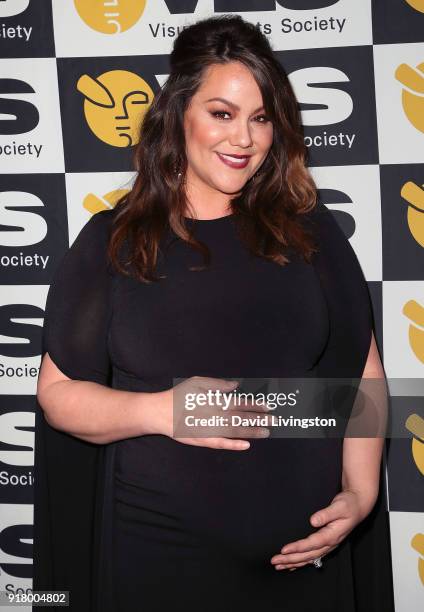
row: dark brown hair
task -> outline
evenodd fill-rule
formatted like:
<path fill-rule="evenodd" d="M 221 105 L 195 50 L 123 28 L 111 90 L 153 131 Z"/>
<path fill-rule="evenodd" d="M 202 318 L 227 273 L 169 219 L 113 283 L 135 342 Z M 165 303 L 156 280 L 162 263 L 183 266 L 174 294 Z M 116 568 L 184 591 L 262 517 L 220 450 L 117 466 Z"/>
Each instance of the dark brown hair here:
<path fill-rule="evenodd" d="M 223 64 L 233 61 L 242 62 L 251 72 L 261 92 L 266 115 L 273 123 L 273 143 L 256 176 L 249 179 L 239 194 L 231 199 L 231 208 L 245 244 L 252 253 L 284 266 L 289 260 L 283 253 L 285 247 L 292 247 L 308 262 L 316 249 L 311 236 L 301 222 L 301 216 L 315 207 L 317 198 L 315 184 L 305 165 L 306 153 L 297 101 L 285 71 L 276 58 L 267 39 L 256 26 L 246 21 L 240 15 L 220 15 L 201 20 L 183 29 L 175 41 L 170 58 L 170 75 L 145 114 L 141 127 L 141 136 L 134 152 L 133 162 L 137 175 L 131 190 L 117 202 L 108 253 L 116 269 L 128 275 L 127 266 L 133 266 L 137 278 L 144 282 L 159 280 L 155 272 L 161 237 L 169 227 L 176 235 L 204 254 L 205 260 L 209 264 L 209 249 L 192 236 L 184 218 L 187 211 L 187 202 L 184 190 L 184 178 L 187 166 L 184 130 L 184 113 L 202 82 L 206 69 L 215 64 Z M 127 262 L 120 263 L 118 253 L 125 239 L 129 247 Z"/>

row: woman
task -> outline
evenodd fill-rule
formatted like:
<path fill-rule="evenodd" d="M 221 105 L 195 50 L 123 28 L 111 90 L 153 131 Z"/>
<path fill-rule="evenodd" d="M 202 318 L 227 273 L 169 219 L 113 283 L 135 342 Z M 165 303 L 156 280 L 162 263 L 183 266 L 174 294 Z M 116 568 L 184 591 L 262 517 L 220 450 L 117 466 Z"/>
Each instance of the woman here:
<path fill-rule="evenodd" d="M 367 287 L 353 250 L 324 205 L 316 205 L 316 190 L 305 165 L 305 152 L 296 101 L 286 75 L 260 31 L 237 15 L 205 19 L 183 30 L 173 46 L 170 76 L 145 116 L 134 160 L 138 174 L 131 192 L 112 209 L 98 213 L 83 228 L 53 279 L 46 306 L 42 364 L 36 393 L 39 401 L 36 473 L 34 588 L 67 589 L 74 610 L 186 610 L 347 611 L 391 609 L 389 564 L 384 558 L 378 574 L 358 571 L 355 556 L 365 564 L 374 552 L 389 553 L 384 512 L 378 513 L 354 551 L 353 531 L 374 509 L 379 491 L 382 439 L 261 439 L 259 429 L 232 431 L 230 436 L 174 437 L 172 409 L 175 380 L 180 377 L 201 387 L 230 391 L 236 377 L 384 377 L 373 334 Z"/>

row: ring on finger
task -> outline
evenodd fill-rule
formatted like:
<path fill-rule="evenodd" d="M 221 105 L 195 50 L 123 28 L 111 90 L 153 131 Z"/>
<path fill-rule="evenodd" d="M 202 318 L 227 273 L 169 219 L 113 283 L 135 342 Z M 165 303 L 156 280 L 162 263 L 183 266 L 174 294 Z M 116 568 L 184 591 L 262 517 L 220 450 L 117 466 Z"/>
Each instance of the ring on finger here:
<path fill-rule="evenodd" d="M 321 568 L 323 564 L 322 561 L 322 557 L 320 556 L 311 561 L 315 568 Z"/>

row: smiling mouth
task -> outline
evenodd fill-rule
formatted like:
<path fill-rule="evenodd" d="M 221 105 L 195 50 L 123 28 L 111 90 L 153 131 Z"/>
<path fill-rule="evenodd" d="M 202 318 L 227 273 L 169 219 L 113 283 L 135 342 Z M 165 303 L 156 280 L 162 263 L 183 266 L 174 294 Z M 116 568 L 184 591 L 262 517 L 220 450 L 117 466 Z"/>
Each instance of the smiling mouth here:
<path fill-rule="evenodd" d="M 226 154 L 218 152 L 217 151 L 218 155 L 229 158 L 233 158 L 237 160 L 246 159 L 250 158 L 252 156 L 250 155 L 244 155 L 230 154 Z"/>
<path fill-rule="evenodd" d="M 246 167 L 248 163 L 251 156 L 249 155 L 228 155 L 217 152 L 217 155 L 222 162 L 229 166 L 233 168 L 242 168 Z"/>

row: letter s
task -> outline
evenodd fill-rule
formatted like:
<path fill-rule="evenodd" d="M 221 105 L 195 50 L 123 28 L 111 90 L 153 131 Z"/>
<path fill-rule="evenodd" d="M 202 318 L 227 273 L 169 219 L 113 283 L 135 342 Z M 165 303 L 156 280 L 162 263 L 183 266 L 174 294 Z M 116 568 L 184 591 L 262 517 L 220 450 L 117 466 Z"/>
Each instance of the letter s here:
<path fill-rule="evenodd" d="M 301 105 L 322 106 L 318 108 L 305 109 L 301 111 L 303 126 L 320 126 L 338 123 L 345 120 L 351 115 L 353 108 L 353 102 L 351 96 L 343 90 L 326 87 L 316 87 L 315 84 L 321 84 L 337 82 L 349 82 L 347 75 L 340 70 L 330 67 L 310 67 L 297 70 L 290 74 L 290 82 Z"/>
<path fill-rule="evenodd" d="M 30 412 L 7 412 L 0 416 L 0 441 L 8 445 L 18 447 L 25 447 L 18 450 L 4 450 L 0 451 L 0 461 L 6 464 L 16 466 L 30 466 L 34 465 L 34 432 L 20 430 L 16 427 L 35 427 L 35 414 Z M 24 448 L 29 448 L 32 450 L 24 450 Z"/>

